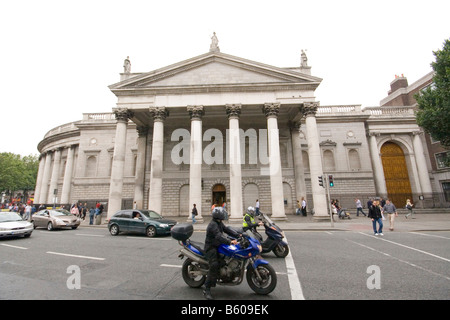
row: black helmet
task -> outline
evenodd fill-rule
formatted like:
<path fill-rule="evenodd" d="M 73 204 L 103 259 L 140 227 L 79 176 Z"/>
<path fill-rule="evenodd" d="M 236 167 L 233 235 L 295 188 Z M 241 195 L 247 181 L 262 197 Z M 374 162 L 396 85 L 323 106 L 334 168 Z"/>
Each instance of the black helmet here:
<path fill-rule="evenodd" d="M 216 207 L 213 211 L 212 214 L 212 218 L 218 220 L 227 220 L 228 218 L 228 214 L 226 210 L 224 208 L 220 207 Z"/>

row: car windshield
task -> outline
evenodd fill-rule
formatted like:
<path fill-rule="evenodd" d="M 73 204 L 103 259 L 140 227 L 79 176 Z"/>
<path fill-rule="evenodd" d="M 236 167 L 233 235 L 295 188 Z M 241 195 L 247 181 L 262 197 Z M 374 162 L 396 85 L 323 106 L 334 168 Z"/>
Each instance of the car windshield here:
<path fill-rule="evenodd" d="M 71 216 L 72 214 L 68 211 L 64 209 L 58 209 L 50 211 L 52 217 L 53 216 Z"/>
<path fill-rule="evenodd" d="M 147 210 L 140 210 L 140 212 L 148 218 L 153 219 L 162 219 L 162 216 L 157 213 L 153 211 Z"/>
<path fill-rule="evenodd" d="M 0 222 L 7 222 L 18 221 L 22 221 L 22 219 L 17 213 L 13 212 L 3 212 L 1 213 L 0 214 Z"/>

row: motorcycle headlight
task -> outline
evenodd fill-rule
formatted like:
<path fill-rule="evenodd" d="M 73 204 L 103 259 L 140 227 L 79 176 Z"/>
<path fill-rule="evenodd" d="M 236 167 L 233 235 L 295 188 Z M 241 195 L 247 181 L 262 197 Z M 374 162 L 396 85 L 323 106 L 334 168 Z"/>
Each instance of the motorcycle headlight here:
<path fill-rule="evenodd" d="M 262 251 L 262 247 L 259 243 L 257 246 L 259 250 L 260 254 Z"/>

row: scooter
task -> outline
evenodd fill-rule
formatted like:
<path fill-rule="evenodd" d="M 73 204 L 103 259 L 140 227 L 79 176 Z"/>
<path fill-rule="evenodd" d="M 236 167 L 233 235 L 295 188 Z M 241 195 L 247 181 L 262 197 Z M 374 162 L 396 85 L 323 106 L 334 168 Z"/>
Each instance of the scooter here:
<path fill-rule="evenodd" d="M 287 242 L 283 241 L 284 233 L 279 226 L 278 226 L 265 214 L 260 211 L 258 217 L 263 223 L 265 228 L 265 232 L 267 236 L 266 240 L 263 241 L 262 236 L 257 232 L 254 233 L 259 239 L 261 243 L 262 247 L 262 253 L 267 253 L 273 251 L 276 256 L 281 258 L 285 258 L 289 253 L 289 247 Z"/>
<path fill-rule="evenodd" d="M 245 276 L 248 284 L 253 291 L 258 294 L 265 295 L 269 294 L 275 289 L 277 282 L 277 276 L 275 271 L 271 265 L 265 260 L 261 259 L 260 255 L 262 248 L 259 242 L 251 231 L 246 231 L 238 241 L 238 245 L 226 245 L 222 244 L 218 247 L 218 251 L 221 262 L 218 283 L 220 285 L 237 285 L 241 284 Z M 209 268 L 209 262 L 205 259 L 204 244 L 190 240 L 193 230 L 192 224 L 177 224 L 172 228 L 171 233 L 172 237 L 177 240 L 182 247 L 179 257 L 182 259 L 186 257 L 182 267 L 182 276 L 185 283 L 191 287 L 196 288 L 200 287 L 204 284 Z"/>

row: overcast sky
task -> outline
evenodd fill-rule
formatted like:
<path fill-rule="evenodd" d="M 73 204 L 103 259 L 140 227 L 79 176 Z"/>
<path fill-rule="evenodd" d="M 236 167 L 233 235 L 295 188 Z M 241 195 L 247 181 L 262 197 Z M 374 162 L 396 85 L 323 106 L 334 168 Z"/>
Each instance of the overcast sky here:
<path fill-rule="evenodd" d="M 1 60 L 0 84 L 1 132 L 0 152 L 10 152 L 23 155 L 38 154 L 37 145 L 48 131 L 60 125 L 82 119 L 82 113 L 110 112 L 116 103 L 116 98 L 107 86 L 119 81 L 119 73 L 123 71 L 123 60 L 129 55 L 133 72 L 148 72 L 208 52 L 213 32 L 217 34 L 221 52 L 279 67 L 294 67 L 300 65 L 300 55 L 302 48 L 306 51 L 313 75 L 324 79 L 316 92 L 316 99 L 321 105 L 344 104 L 360 104 L 364 107 L 377 105 L 385 97 L 396 74 L 405 74 L 410 84 L 431 71 L 430 63 L 435 60 L 432 51 L 441 49 L 445 40 L 450 37 L 450 0 L 406 1 L 392 0 L 364 1 L 238 0 L 217 1 L 211 0 L 150 0 L 73 0 L 16 0 L 12 1 L 0 0 Z"/>

